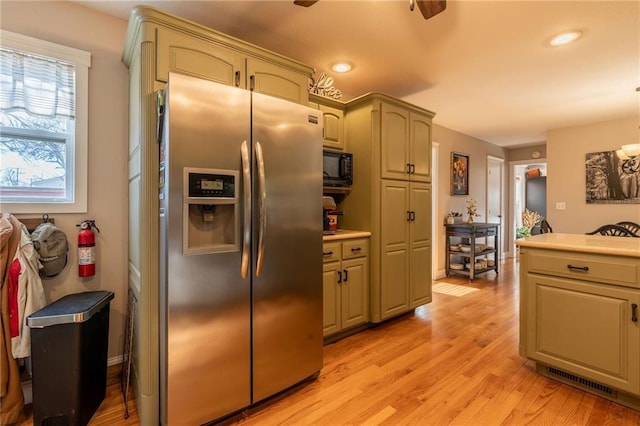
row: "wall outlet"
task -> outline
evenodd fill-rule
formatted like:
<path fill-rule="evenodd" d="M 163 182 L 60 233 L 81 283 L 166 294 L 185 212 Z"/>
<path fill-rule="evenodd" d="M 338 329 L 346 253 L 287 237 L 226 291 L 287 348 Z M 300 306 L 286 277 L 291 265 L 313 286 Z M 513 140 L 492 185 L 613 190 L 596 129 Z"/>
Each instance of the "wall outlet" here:
<path fill-rule="evenodd" d="M 556 210 L 564 210 L 566 209 L 566 205 L 565 202 L 557 202 L 556 205 Z"/>

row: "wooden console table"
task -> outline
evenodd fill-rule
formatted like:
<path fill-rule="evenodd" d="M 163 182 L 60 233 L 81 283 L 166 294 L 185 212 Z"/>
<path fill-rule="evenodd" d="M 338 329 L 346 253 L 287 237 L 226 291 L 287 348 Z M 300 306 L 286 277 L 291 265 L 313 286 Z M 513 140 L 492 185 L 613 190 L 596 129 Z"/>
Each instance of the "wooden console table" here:
<path fill-rule="evenodd" d="M 446 275 L 449 276 L 454 273 L 468 276 L 471 282 L 477 274 L 493 270 L 497 273 L 500 259 L 499 236 L 499 223 L 455 223 L 446 225 L 446 250 L 445 267 Z M 485 244 L 479 244 L 475 241 L 479 238 L 485 239 Z M 493 245 L 489 245 L 491 236 L 493 241 Z M 451 262 L 452 258 L 460 262 Z M 456 238 L 456 242 L 451 241 Z M 477 262 L 480 266 L 476 267 Z"/>

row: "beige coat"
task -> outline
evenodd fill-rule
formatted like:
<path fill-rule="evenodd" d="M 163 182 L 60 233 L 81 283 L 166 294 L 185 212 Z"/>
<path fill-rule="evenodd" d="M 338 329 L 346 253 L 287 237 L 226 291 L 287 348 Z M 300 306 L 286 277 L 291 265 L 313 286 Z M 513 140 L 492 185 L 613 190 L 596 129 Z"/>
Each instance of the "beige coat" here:
<path fill-rule="evenodd" d="M 1 309 L 0 314 L 0 425 L 16 423 L 21 420 L 23 415 L 24 399 L 21 386 L 20 374 L 17 362 L 12 355 L 10 332 L 8 296 L 8 268 L 15 255 L 21 236 L 21 224 L 16 218 L 9 214 L 3 212 L 0 216 L 0 305 Z"/>

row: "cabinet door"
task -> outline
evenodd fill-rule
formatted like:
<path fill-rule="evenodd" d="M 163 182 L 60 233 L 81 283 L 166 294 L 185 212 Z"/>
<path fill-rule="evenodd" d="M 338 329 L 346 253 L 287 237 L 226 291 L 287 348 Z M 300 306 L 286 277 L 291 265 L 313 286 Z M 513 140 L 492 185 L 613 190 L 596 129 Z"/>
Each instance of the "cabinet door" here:
<path fill-rule="evenodd" d="M 409 183 L 401 181 L 383 181 L 381 189 L 381 240 L 382 250 L 381 254 L 380 297 L 380 309 L 382 320 L 409 310 L 409 253 L 410 249 L 408 212 L 409 202 Z"/>
<path fill-rule="evenodd" d="M 323 337 L 340 331 L 340 288 L 337 282 L 338 276 L 338 270 L 340 270 L 340 262 L 331 262 L 323 264 Z"/>
<path fill-rule="evenodd" d="M 320 111 L 322 111 L 324 120 L 324 129 L 323 146 L 340 150 L 344 149 L 344 111 L 325 105 L 319 104 Z"/>
<path fill-rule="evenodd" d="M 412 166 L 411 180 L 421 182 L 431 182 L 431 119 L 424 115 L 412 112 L 410 115 L 410 162 Z"/>
<path fill-rule="evenodd" d="M 309 79 L 306 75 L 280 67 L 271 63 L 254 58 L 247 58 L 247 74 L 249 79 L 253 79 L 253 86 L 248 81 L 246 86 L 257 92 L 291 101 L 299 104 L 308 105 L 309 99 L 308 93 Z"/>
<path fill-rule="evenodd" d="M 640 290 L 584 282 L 528 273 L 526 277 L 526 355 L 535 360 L 614 388 L 635 394 L 640 393 L 640 325 L 632 320 L 632 305 L 640 306 Z"/>
<path fill-rule="evenodd" d="M 353 259 L 342 261 L 343 277 L 343 282 L 340 290 L 341 294 L 341 324 L 343 329 L 368 322 L 368 307 L 369 303 L 368 296 L 368 263 L 366 257 Z"/>
<path fill-rule="evenodd" d="M 409 158 L 409 113 L 404 109 L 393 105 L 382 103 L 381 106 L 381 178 L 408 180 L 409 178 L 408 170 Z"/>
<path fill-rule="evenodd" d="M 410 223 L 409 227 L 410 231 L 410 271 L 409 275 L 410 279 L 410 303 L 411 307 L 415 307 L 427 303 L 431 301 L 431 287 L 432 283 L 431 274 L 431 211 L 432 193 L 430 184 L 416 183 L 410 183 L 410 209 L 413 213 L 413 219 Z"/>
<path fill-rule="evenodd" d="M 164 29 L 157 29 L 157 56 L 156 79 L 167 83 L 169 71 L 174 71 L 210 80 L 229 85 L 245 88 L 244 79 L 245 57 L 237 52 L 178 32 Z"/>

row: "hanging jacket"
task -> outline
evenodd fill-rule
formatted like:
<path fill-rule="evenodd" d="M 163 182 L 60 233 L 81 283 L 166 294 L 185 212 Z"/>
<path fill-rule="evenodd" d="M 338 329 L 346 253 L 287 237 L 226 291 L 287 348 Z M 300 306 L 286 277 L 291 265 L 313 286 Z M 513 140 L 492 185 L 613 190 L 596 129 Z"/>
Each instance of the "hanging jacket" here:
<path fill-rule="evenodd" d="M 21 225 L 20 231 L 21 239 L 9 271 L 10 294 L 16 298 L 9 301 L 11 316 L 11 333 L 12 351 L 14 359 L 30 357 L 30 329 L 26 322 L 26 318 L 46 305 L 45 295 L 39 271 L 38 255 L 25 227 Z M 10 291 L 14 287 L 18 291 Z"/>
<path fill-rule="evenodd" d="M 20 374 L 17 362 L 13 357 L 10 333 L 8 270 L 17 250 L 21 237 L 20 224 L 16 218 L 7 213 L 0 213 L 0 220 L 0 323 L 0 425 L 11 424 L 20 421 L 23 415 L 24 397 L 22 392 Z"/>

